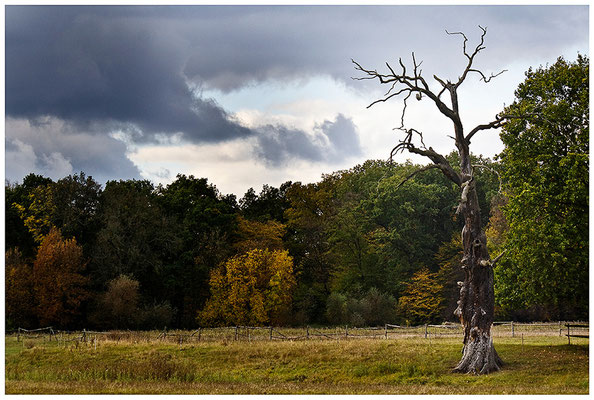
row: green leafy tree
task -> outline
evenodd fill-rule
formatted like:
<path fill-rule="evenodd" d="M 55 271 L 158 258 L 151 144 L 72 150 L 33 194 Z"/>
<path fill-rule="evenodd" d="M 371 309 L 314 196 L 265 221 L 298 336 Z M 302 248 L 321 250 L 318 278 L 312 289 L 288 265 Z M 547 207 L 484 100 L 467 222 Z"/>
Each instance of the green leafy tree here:
<path fill-rule="evenodd" d="M 150 181 L 127 180 L 129 181 L 108 181 L 101 195 L 97 214 L 101 227 L 93 244 L 92 259 L 89 269 L 96 290 L 104 290 L 109 282 L 121 275 L 126 275 L 138 280 L 145 297 L 150 300 L 161 298 L 164 290 L 164 270 L 168 264 L 172 263 L 180 249 L 180 241 L 177 237 L 172 219 L 167 217 L 159 204 L 155 189 Z"/>
<path fill-rule="evenodd" d="M 243 198 L 239 200 L 239 206 L 242 214 L 245 218 L 262 222 L 269 220 L 275 220 L 282 223 L 286 222 L 284 212 L 290 206 L 286 196 L 288 188 L 293 184 L 289 181 L 282 184 L 277 188 L 265 184 L 258 196 L 252 187 L 246 193 Z"/>
<path fill-rule="evenodd" d="M 15 203 L 14 205 L 25 225 L 31 233 L 36 242 L 40 243 L 53 227 L 57 227 L 66 238 L 76 238 L 78 243 L 83 246 L 84 254 L 88 255 L 89 250 L 99 228 L 98 220 L 96 215 L 101 187 L 93 178 L 81 172 L 77 175 L 71 175 L 60 180 L 35 187 L 28 195 L 28 199 L 21 204 Z"/>
<path fill-rule="evenodd" d="M 54 205 L 54 213 L 52 216 L 52 224 L 60 229 L 65 238 L 76 238 L 77 242 L 82 246 L 85 256 L 89 257 L 89 251 L 99 227 L 99 221 L 97 217 L 97 213 L 101 191 L 101 185 L 90 176 L 85 175 L 84 171 L 78 174 L 70 175 L 57 181 L 52 187 L 52 198 Z"/>
<path fill-rule="evenodd" d="M 457 225 L 453 219 L 456 201 L 456 191 L 435 171 L 429 171 L 423 176 L 416 177 L 400 187 L 402 180 L 418 167 L 408 163 L 397 170 L 393 176 L 379 182 L 377 195 L 372 201 L 371 212 L 377 227 L 368 235 L 379 257 L 379 263 L 383 265 L 378 277 L 391 285 L 391 293 L 399 297 L 404 287 L 404 283 L 417 271 L 425 266 L 434 271 L 439 269 L 434 256 L 441 244 L 449 239 Z"/>
<path fill-rule="evenodd" d="M 324 320 L 325 302 L 331 291 L 330 286 L 330 279 L 333 268 L 328 252 L 330 247 L 328 241 L 328 225 L 335 212 L 335 202 L 336 176 L 326 176 L 321 182 L 305 185 L 298 182 L 291 185 L 287 192 L 287 196 L 290 206 L 284 213 L 287 220 L 287 233 L 285 237 L 285 245 L 294 260 L 297 283 L 294 299 L 295 311 L 303 323 L 314 321 L 320 322 Z"/>
<path fill-rule="evenodd" d="M 26 263 L 21 252 L 16 248 L 11 248 L 5 254 L 5 314 L 7 327 L 18 328 L 16 327 L 29 328 L 36 327 L 37 321 L 36 317 L 34 283 L 33 281 L 32 266 Z"/>
<path fill-rule="evenodd" d="M 553 65 L 526 72 L 526 80 L 516 89 L 514 103 L 505 109 L 504 114 L 523 116 L 512 120 L 505 125 L 500 135 L 505 147 L 500 156 L 503 165 L 509 203 L 505 208 L 505 215 L 509 224 L 505 246 L 509 252 L 496 270 L 497 294 L 503 309 L 518 310 L 532 307 L 540 309 L 540 317 L 557 319 L 588 318 L 589 220 L 589 58 L 579 55 L 575 62 L 569 62 L 560 57 Z"/>
<path fill-rule="evenodd" d="M 337 292 L 332 292 L 328 297 L 326 303 L 326 309 L 325 314 L 327 321 L 331 324 L 336 325 L 345 324 L 347 321 L 346 310 L 346 306 L 347 298 L 344 294 Z"/>
<path fill-rule="evenodd" d="M 457 283 L 463 281 L 464 277 L 464 272 L 460 261 L 463 255 L 461 235 L 455 231 L 450 241 L 443 243 L 439 248 L 435 256 L 435 259 L 439 265 L 439 269 L 437 275 L 437 281 L 443 288 L 441 296 L 444 299 L 442 311 L 440 317 L 442 321 L 458 321 L 454 313 L 458 305 L 458 301 L 460 296 L 460 288 Z"/>
<path fill-rule="evenodd" d="M 101 329 L 112 329 L 135 328 L 140 321 L 140 310 L 139 303 L 140 297 L 138 281 L 126 275 L 122 275 L 108 282 L 108 290 L 100 295 L 97 304 L 97 308 L 92 318 L 94 323 Z"/>
<path fill-rule="evenodd" d="M 384 293 L 372 286 L 361 300 L 361 304 L 362 316 L 366 325 L 373 326 L 382 325 L 386 323 L 393 323 L 396 319 L 396 305 L 397 303 L 394 297 L 386 293 Z"/>
<path fill-rule="evenodd" d="M 194 325 L 196 310 L 203 308 L 206 300 L 209 296 L 209 276 L 211 271 L 233 254 L 232 244 L 235 238 L 237 206 L 234 197 L 222 196 L 214 185 L 208 183 L 207 179 L 179 174 L 174 182 L 158 189 L 158 200 L 167 217 L 171 219 L 175 227 L 175 234 L 180 243 L 180 248 L 176 257 L 164 266 L 163 277 L 166 287 L 164 293 L 178 313 L 174 322 L 179 327 L 190 327 Z"/>

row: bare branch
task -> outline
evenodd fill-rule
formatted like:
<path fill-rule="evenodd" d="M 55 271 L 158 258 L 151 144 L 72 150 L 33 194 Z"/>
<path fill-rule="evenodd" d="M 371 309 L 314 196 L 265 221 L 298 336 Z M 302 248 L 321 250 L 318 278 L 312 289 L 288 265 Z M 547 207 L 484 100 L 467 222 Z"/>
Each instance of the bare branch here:
<path fill-rule="evenodd" d="M 469 145 L 470 143 L 470 139 L 478 132 L 482 130 L 485 130 L 498 128 L 502 126 L 506 119 L 506 118 L 500 115 L 497 115 L 495 120 L 489 123 L 479 125 L 474 128 L 466 135 L 465 140 Z"/>
<path fill-rule="evenodd" d="M 406 133 L 405 139 L 400 141 L 398 145 L 394 148 L 391 154 L 391 158 L 393 154 L 397 154 L 399 151 L 403 151 L 407 146 L 412 145 L 412 137 L 413 133 L 417 134 L 419 137 L 422 145 L 422 149 L 426 150 L 427 149 L 423 139 L 423 133 L 413 128 L 406 129 L 403 125 L 400 127 L 394 128 L 394 130 L 400 130 Z"/>
<path fill-rule="evenodd" d="M 468 40 L 465 34 L 461 32 L 448 32 L 446 29 L 445 32 L 449 35 L 460 35 L 464 38 L 463 45 L 463 53 L 464 53 L 466 57 L 470 59 L 471 57 L 467 54 L 466 45 L 468 41 Z"/>
<path fill-rule="evenodd" d="M 441 79 L 435 75 L 433 75 L 434 79 L 439 82 L 442 86 L 442 90 L 438 93 L 437 97 L 439 100 L 441 96 L 445 91 L 447 88 L 448 90 L 448 84 L 447 84 Z"/>
<path fill-rule="evenodd" d="M 382 74 L 374 70 L 370 70 L 363 68 L 356 60 L 351 60 L 354 65 L 356 70 L 363 72 L 366 76 L 360 77 L 353 77 L 354 80 L 367 80 L 378 79 L 383 84 L 390 84 L 396 87 L 399 83 L 403 88 L 398 92 L 401 94 L 408 91 L 422 94 L 420 97 L 427 96 L 434 102 L 439 110 L 446 116 L 451 119 L 456 123 L 458 119 L 455 113 L 442 102 L 438 96 L 431 92 L 427 83 L 421 75 L 421 71 L 418 68 L 422 62 L 417 63 L 415 54 L 413 54 L 413 70 L 414 76 L 408 76 L 406 68 L 401 58 L 398 60 L 402 70 L 401 74 L 396 73 L 389 63 L 385 64 L 390 72 L 389 74 Z M 372 103 L 369 107 L 375 104 L 389 100 L 394 94 L 389 90 L 390 94 L 379 100 Z"/>
<path fill-rule="evenodd" d="M 479 26 L 482 32 L 479 43 L 470 51 L 468 47 L 468 39 L 463 32 L 445 32 L 449 35 L 460 35 L 463 39 L 463 52 L 467 59 L 467 64 L 461 76 L 456 83 L 444 80 L 435 75 L 433 77 L 441 86 L 440 92 L 433 92 L 423 77 L 420 67 L 422 63 L 417 61 L 415 53 L 412 53 L 412 73 L 407 71 L 407 67 L 401 58 L 397 59 L 401 69 L 398 73 L 390 64 L 386 63 L 388 73 L 381 73 L 376 70 L 370 70 L 363 68 L 357 61 L 352 60 L 356 70 L 363 72 L 364 76 L 359 78 L 352 78 L 361 80 L 378 79 L 380 83 L 390 85 L 383 97 L 371 103 L 368 108 L 378 103 L 386 102 L 396 96 L 403 95 L 403 107 L 400 120 L 401 124 L 397 129 L 402 130 L 405 134 L 404 138 L 390 151 L 390 161 L 394 155 L 404 150 L 427 157 L 451 180 L 460 186 L 465 178 L 472 174 L 469 159 L 469 146 L 470 140 L 478 131 L 499 127 L 504 122 L 505 118 L 498 116 L 493 122 L 475 127 L 468 135 L 464 135 L 464 131 L 458 110 L 457 88 L 464 80 L 469 72 L 478 73 L 486 83 L 501 73 L 492 75 L 488 77 L 473 66 L 475 56 L 484 49 L 484 41 L 487 29 Z M 442 114 L 447 117 L 453 122 L 456 142 L 461 158 L 466 160 L 462 166 L 463 176 L 457 173 L 443 156 L 437 153 L 432 149 L 425 146 L 422 133 L 413 129 L 405 129 L 404 120 L 408 106 L 408 100 L 414 94 L 418 101 L 427 96 Z M 445 91 L 449 93 L 451 105 L 446 105 L 441 98 Z M 413 144 L 413 135 L 419 135 L 421 148 Z"/>
<path fill-rule="evenodd" d="M 366 108 L 369 108 L 378 103 L 387 101 L 393 97 L 397 96 L 402 93 L 407 92 L 409 92 L 406 98 L 408 98 L 410 95 L 411 90 L 408 88 L 404 88 L 399 91 L 389 95 L 389 96 L 377 100 L 368 105 Z M 385 96 L 392 90 L 391 88 Z M 405 107 L 406 109 L 406 105 L 405 103 Z"/>
<path fill-rule="evenodd" d="M 468 72 L 473 72 L 477 73 L 481 75 L 481 81 L 482 79 L 485 83 L 489 83 L 491 80 L 492 79 L 504 73 L 505 72 L 507 72 L 507 70 L 505 69 L 496 74 L 491 73 L 491 75 L 487 78 L 482 71 L 475 69 L 468 69 Z"/>
<path fill-rule="evenodd" d="M 465 140 L 467 144 L 470 144 L 470 139 L 477 133 L 482 130 L 494 129 L 502 127 L 506 122 L 512 119 L 521 119 L 531 117 L 542 117 L 541 113 L 533 112 L 535 113 L 525 113 L 521 115 L 509 114 L 500 114 L 496 115 L 496 119 L 487 124 L 483 124 L 479 125 L 474 128 L 466 135 Z"/>
<path fill-rule="evenodd" d="M 493 267 L 495 267 L 496 264 L 507 251 L 507 249 L 502 252 L 496 257 L 492 260 L 491 265 Z"/>
<path fill-rule="evenodd" d="M 401 125 L 399 129 L 402 129 L 404 126 L 404 119 L 407 106 L 407 102 L 409 98 L 412 94 L 412 91 L 409 91 L 409 92 L 405 98 L 403 100 L 403 108 L 401 116 Z"/>
<path fill-rule="evenodd" d="M 428 165 L 413 172 L 413 173 L 409 175 L 402 181 L 397 185 L 396 189 L 403 185 L 406 182 L 416 175 L 423 172 L 428 170 L 431 169 L 440 168 L 435 164 L 430 164 Z"/>
<path fill-rule="evenodd" d="M 488 77 L 481 71 L 472 67 L 474 60 L 475 56 L 481 51 L 485 49 L 484 42 L 485 37 L 487 32 L 487 28 L 484 28 L 479 25 L 479 27 L 482 31 L 481 37 L 479 42 L 472 53 L 473 54 L 468 54 L 466 47 L 468 39 L 462 32 L 453 32 L 451 33 L 446 30 L 446 33 L 453 35 L 460 35 L 464 38 L 463 47 L 463 54 L 468 58 L 468 63 L 465 69 L 454 86 L 456 87 L 460 86 L 465 79 L 469 72 L 477 73 L 481 75 L 481 79 L 486 83 L 490 82 L 491 79 L 496 77 L 507 71 L 503 70 L 496 74 L 492 74 Z"/>
<path fill-rule="evenodd" d="M 386 65 L 390 71 L 393 76 L 397 76 L 396 75 L 394 71 L 388 62 L 386 62 Z"/>
<path fill-rule="evenodd" d="M 427 149 L 421 149 L 414 146 L 410 141 L 406 142 L 402 141 L 399 145 L 394 148 L 396 149 L 400 148 L 407 149 L 410 153 L 421 155 L 426 157 L 430 159 L 442 172 L 445 176 L 457 185 L 460 186 L 462 185 L 462 177 L 455 171 L 447 160 L 440 154 L 434 151 L 432 147 L 430 147 Z M 394 152 L 394 149 L 391 151 Z"/>

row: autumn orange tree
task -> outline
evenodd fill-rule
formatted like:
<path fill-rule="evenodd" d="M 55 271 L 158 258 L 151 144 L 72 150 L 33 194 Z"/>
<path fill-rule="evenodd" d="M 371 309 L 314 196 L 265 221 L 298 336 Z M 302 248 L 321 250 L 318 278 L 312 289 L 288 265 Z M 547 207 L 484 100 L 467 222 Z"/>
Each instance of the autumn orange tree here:
<path fill-rule="evenodd" d="M 88 298 L 87 283 L 87 278 L 82 275 L 85 265 L 81 246 L 77 244 L 76 239 L 64 239 L 58 229 L 53 227 L 43 239 L 38 250 L 33 266 L 33 287 L 37 302 L 36 312 L 41 325 L 50 325 L 64 327 L 69 327 L 78 320 L 84 301 Z"/>
<path fill-rule="evenodd" d="M 212 296 L 207 302 L 205 307 L 198 315 L 198 321 L 203 325 L 223 325 L 227 324 L 260 326 L 268 324 L 280 325 L 286 323 L 292 300 L 292 291 L 296 284 L 293 272 L 293 261 L 286 250 L 253 249 L 243 254 L 231 258 L 213 271 L 210 278 L 210 288 Z"/>
<path fill-rule="evenodd" d="M 436 273 L 431 273 L 428 268 L 424 267 L 413 275 L 410 282 L 405 289 L 398 302 L 398 308 L 400 313 L 409 324 L 416 324 L 432 322 L 439 318 L 443 302 L 442 293 L 443 287 L 438 281 Z"/>

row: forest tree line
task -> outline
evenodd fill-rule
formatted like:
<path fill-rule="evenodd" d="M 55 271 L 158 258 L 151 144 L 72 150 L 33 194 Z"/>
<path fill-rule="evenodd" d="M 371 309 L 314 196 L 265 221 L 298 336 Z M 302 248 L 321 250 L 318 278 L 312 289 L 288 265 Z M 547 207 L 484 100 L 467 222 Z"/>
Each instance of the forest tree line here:
<path fill-rule="evenodd" d="M 205 178 L 180 175 L 170 184 L 156 186 L 148 180 L 108 181 L 104 186 L 82 172 L 55 181 L 32 173 L 21 182 L 5 184 L 6 268 L 6 322 L 9 327 L 114 328 L 154 329 L 243 324 L 258 325 L 347 324 L 357 326 L 389 323 L 412 324 L 453 320 L 459 292 L 456 282 L 464 278 L 460 267 L 462 222 L 456 218 L 459 192 L 439 171 L 429 170 L 403 183 L 420 165 L 371 160 L 353 168 L 328 174 L 316 183 L 287 182 L 277 187 L 266 185 L 258 192 L 251 188 L 240 198 L 223 194 Z M 526 116 L 514 119 L 503 128 L 500 136 L 506 148 L 495 161 L 477 155 L 473 161 L 481 210 L 492 254 L 505 253 L 495 268 L 496 312 L 498 319 L 531 320 L 586 319 L 588 314 L 588 164 L 589 98 L 588 81 L 589 59 L 580 55 L 573 63 L 560 58 L 553 65 L 528 71 L 516 94 L 516 101 L 502 112 Z M 451 165 L 458 165 L 456 152 L 448 155 Z"/>

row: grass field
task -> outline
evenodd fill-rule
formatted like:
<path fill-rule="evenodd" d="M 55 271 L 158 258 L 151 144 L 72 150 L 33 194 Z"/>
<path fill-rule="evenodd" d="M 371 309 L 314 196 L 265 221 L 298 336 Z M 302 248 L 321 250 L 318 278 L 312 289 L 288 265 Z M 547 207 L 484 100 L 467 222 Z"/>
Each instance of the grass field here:
<path fill-rule="evenodd" d="M 545 336 L 503 337 L 495 338 L 496 349 L 506 364 L 502 371 L 485 376 L 453 374 L 450 370 L 462 356 L 460 338 L 448 337 L 426 339 L 420 338 L 288 341 L 225 341 L 184 344 L 125 341 L 104 341 L 96 344 L 47 342 L 42 338 L 17 341 L 16 336 L 5 336 L 5 389 L 7 394 L 137 393 L 170 394 L 402 394 L 588 394 L 588 339 L 574 339 L 569 346 L 565 337 Z"/>

